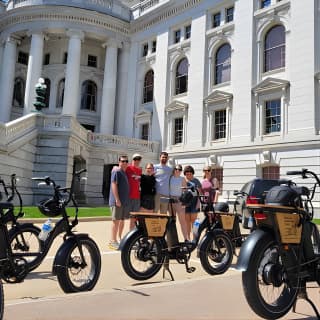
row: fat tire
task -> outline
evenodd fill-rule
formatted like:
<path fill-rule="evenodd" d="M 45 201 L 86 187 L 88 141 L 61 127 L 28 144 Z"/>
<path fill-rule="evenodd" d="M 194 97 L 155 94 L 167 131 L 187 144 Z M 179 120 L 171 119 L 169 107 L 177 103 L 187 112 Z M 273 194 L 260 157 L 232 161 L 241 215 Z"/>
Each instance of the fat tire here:
<path fill-rule="evenodd" d="M 242 280 L 245 296 L 248 303 L 254 312 L 261 317 L 267 319 L 277 319 L 282 317 L 288 313 L 296 300 L 298 291 L 299 281 L 297 277 L 297 283 L 292 287 L 288 286 L 283 289 L 282 293 L 276 301 L 271 303 L 266 302 L 261 293 L 259 286 L 258 274 L 260 264 L 263 258 L 266 258 L 265 254 L 267 250 L 274 247 L 276 248 L 277 244 L 271 235 L 267 234 L 257 241 L 249 262 L 247 270 L 242 273 Z M 294 255 L 292 251 L 288 251 L 287 254 Z M 268 285 L 272 286 L 276 288 L 271 284 Z"/>
<path fill-rule="evenodd" d="M 200 249 L 199 256 L 201 264 L 203 268 L 208 274 L 212 275 L 216 275 L 225 273 L 229 268 L 232 262 L 233 258 L 233 245 L 228 234 L 227 234 L 222 230 L 215 230 L 208 233 L 205 239 L 201 244 Z M 214 240 L 216 244 L 217 242 L 223 241 L 225 253 L 225 261 L 222 262 L 215 267 L 210 262 L 212 259 L 210 255 L 212 252 L 212 244 Z"/>
<path fill-rule="evenodd" d="M 92 290 L 95 286 L 99 278 L 101 270 L 101 257 L 100 252 L 97 245 L 91 238 L 87 237 L 83 237 L 73 241 L 70 241 L 69 245 L 61 253 L 61 261 L 64 261 L 64 264 L 57 266 L 56 271 L 56 275 L 60 286 L 65 293 L 72 293 L 77 292 L 88 291 Z M 80 286 L 75 285 L 71 278 L 70 274 L 69 274 L 72 270 L 74 260 L 72 258 L 72 254 L 78 247 L 77 240 L 79 244 L 79 245 L 88 250 L 90 257 L 90 261 L 93 265 L 93 274 L 89 281 L 84 284 Z M 80 259 L 80 255 L 78 254 L 77 258 Z M 86 256 L 87 260 L 89 257 Z"/>
<path fill-rule="evenodd" d="M 44 248 L 44 242 L 39 239 L 38 237 L 41 230 L 37 227 L 31 224 L 18 224 L 20 225 L 9 230 L 9 237 L 10 245 L 12 249 L 14 256 L 16 251 L 14 247 L 17 240 L 17 238 L 20 243 L 19 237 L 22 233 L 24 235 L 24 239 L 28 242 L 28 240 L 29 236 L 26 235 L 30 234 L 33 235 L 38 242 L 38 247 L 36 251 L 32 252 L 27 250 L 25 256 L 23 253 L 22 249 L 18 251 L 18 255 L 24 258 L 29 262 L 27 263 L 29 272 L 37 268 L 40 264 L 42 260 L 42 256 L 41 253 L 43 252 Z M 37 255 L 35 258 L 31 260 L 29 255 L 27 254 L 33 254 Z"/>
<path fill-rule="evenodd" d="M 156 257 L 158 261 L 148 269 L 142 272 L 135 269 L 131 262 L 130 255 L 132 250 L 135 250 L 133 246 L 136 246 L 139 239 L 150 239 L 141 232 L 136 232 L 129 238 L 127 240 L 124 244 L 121 251 L 121 258 L 122 266 L 126 274 L 133 279 L 140 281 L 147 280 L 151 278 L 158 273 L 162 266 L 165 258 L 164 253 L 164 245 L 162 241 L 158 238 L 152 238 L 156 247 L 158 253 Z"/>

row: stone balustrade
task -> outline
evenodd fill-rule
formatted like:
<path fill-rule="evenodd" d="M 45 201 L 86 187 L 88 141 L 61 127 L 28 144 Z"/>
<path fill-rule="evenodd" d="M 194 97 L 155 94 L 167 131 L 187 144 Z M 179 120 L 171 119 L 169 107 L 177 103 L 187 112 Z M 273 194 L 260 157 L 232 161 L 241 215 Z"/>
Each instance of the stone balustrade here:
<path fill-rule="evenodd" d="M 87 130 L 82 126 L 79 123 L 76 119 L 71 116 L 65 116 L 45 115 L 38 113 L 32 113 L 17 119 L 6 124 L 0 123 L 0 133 L 1 137 L 0 146 L 6 146 L 11 142 L 18 139 L 33 130 L 40 130 L 43 132 L 53 132 L 51 131 L 61 132 L 66 131 L 71 132 L 83 141 L 93 146 L 104 147 L 113 150 L 134 151 L 141 152 L 154 153 L 158 154 L 159 150 L 159 142 L 142 140 L 140 139 L 131 138 L 115 135 L 109 135 L 97 133 L 93 133 Z"/>

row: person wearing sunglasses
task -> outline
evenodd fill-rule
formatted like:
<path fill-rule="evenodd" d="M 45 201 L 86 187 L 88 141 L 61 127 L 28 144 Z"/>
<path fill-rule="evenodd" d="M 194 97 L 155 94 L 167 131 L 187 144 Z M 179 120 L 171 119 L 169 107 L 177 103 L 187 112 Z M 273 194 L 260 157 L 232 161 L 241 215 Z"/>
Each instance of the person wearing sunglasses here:
<path fill-rule="evenodd" d="M 203 179 L 201 182 L 202 191 L 204 195 L 208 197 L 208 202 L 215 204 L 217 201 L 218 196 L 219 192 L 218 191 L 219 187 L 219 183 L 217 179 L 212 177 L 212 173 L 211 168 L 210 166 L 205 166 L 203 169 Z"/>
<path fill-rule="evenodd" d="M 155 165 L 154 166 L 154 173 L 156 180 L 156 186 L 155 207 L 155 211 L 158 212 L 162 213 L 167 214 L 168 210 L 168 203 L 164 203 L 160 201 L 161 196 L 162 197 L 169 197 L 169 179 L 171 175 L 172 171 L 171 167 L 167 165 L 168 159 L 168 153 L 164 151 L 162 151 L 160 155 L 160 163 Z"/>
<path fill-rule="evenodd" d="M 176 165 L 172 172 L 172 174 L 169 180 L 169 193 L 170 198 L 174 199 L 174 202 L 170 204 L 169 209 L 171 215 L 177 215 L 180 224 L 181 230 L 183 236 L 185 241 L 190 241 L 189 235 L 187 231 L 187 224 L 185 214 L 185 206 L 181 203 L 180 198 L 187 185 L 185 178 L 181 176 L 182 170 L 182 165 Z"/>
<path fill-rule="evenodd" d="M 142 158 L 141 154 L 135 153 L 132 157 L 132 163 L 127 166 L 126 173 L 128 178 L 129 186 L 129 212 L 138 212 L 140 209 L 140 180 L 142 172 L 140 165 Z M 135 226 L 135 219 L 131 218 L 130 219 L 130 224 L 129 229 L 132 230 Z"/>
<path fill-rule="evenodd" d="M 140 186 L 140 211 L 147 212 L 153 212 L 155 207 L 156 182 L 154 174 L 154 165 L 151 163 L 147 163 L 145 167 L 145 173 L 141 175 Z"/>
<path fill-rule="evenodd" d="M 119 157 L 119 162 L 117 170 L 112 170 L 111 177 L 111 188 L 109 196 L 109 205 L 111 209 L 112 217 L 111 238 L 109 242 L 109 249 L 114 250 L 118 250 L 119 246 L 119 242 L 117 240 L 117 236 L 121 239 L 124 226 L 125 220 L 129 219 L 129 184 L 126 172 L 128 164 L 128 157 L 124 155 Z"/>

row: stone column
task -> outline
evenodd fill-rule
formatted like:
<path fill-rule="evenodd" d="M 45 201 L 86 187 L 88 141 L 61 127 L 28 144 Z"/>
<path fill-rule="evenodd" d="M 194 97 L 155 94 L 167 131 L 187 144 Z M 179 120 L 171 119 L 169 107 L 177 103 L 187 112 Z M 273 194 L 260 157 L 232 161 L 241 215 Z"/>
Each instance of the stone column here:
<path fill-rule="evenodd" d="M 77 30 L 68 30 L 67 35 L 70 37 L 68 47 L 68 56 L 66 69 L 65 86 L 63 106 L 62 115 L 71 115 L 76 117 L 78 111 L 79 99 L 80 64 L 81 50 L 81 42 L 84 38 L 84 32 Z"/>
<path fill-rule="evenodd" d="M 0 116 L 0 122 L 9 122 L 10 118 L 12 103 L 14 83 L 15 73 L 16 56 L 17 44 L 17 40 L 12 37 L 8 37 L 5 42 L 3 52 L 1 69 L 0 84 L 0 97 L 1 101 Z"/>
<path fill-rule="evenodd" d="M 114 134 L 114 126 L 115 104 L 116 92 L 117 70 L 117 59 L 119 43 L 111 38 L 106 44 L 107 48 L 106 49 L 105 66 L 104 73 L 103 88 L 101 108 L 100 132 L 104 134 Z"/>
<path fill-rule="evenodd" d="M 42 71 L 43 57 L 44 36 L 42 32 L 33 32 L 31 38 L 31 43 L 29 55 L 26 85 L 24 103 L 25 105 L 24 114 L 28 114 L 33 110 L 35 110 L 33 104 L 35 100 L 35 86 L 41 76 Z"/>

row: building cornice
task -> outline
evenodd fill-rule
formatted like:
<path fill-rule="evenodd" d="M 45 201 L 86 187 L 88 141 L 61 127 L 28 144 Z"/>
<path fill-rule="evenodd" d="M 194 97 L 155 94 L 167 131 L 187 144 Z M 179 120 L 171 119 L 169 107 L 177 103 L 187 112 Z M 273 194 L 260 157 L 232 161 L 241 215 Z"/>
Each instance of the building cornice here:
<path fill-rule="evenodd" d="M 88 25 L 110 31 L 115 32 L 124 36 L 128 36 L 130 31 L 130 27 L 129 23 L 114 17 L 83 9 L 75 8 L 66 10 L 66 7 L 52 6 L 38 6 L 37 8 L 33 7 L 24 8 L 23 10 L 19 9 L 10 10 L 10 11 L 6 13 L 0 21 L 0 32 L 15 25 L 24 24 L 30 22 L 48 21 L 53 22 L 58 21 L 79 24 L 84 27 Z"/>
<path fill-rule="evenodd" d="M 160 23 L 170 18 L 178 15 L 187 10 L 200 4 L 204 0 L 186 0 L 181 4 L 173 6 L 170 3 L 165 5 L 163 8 L 159 8 L 156 12 L 150 12 L 148 15 L 140 17 L 131 23 L 131 32 L 134 33 L 140 32 L 149 29 L 156 24 Z M 168 4 L 170 6 L 168 9 Z"/>

